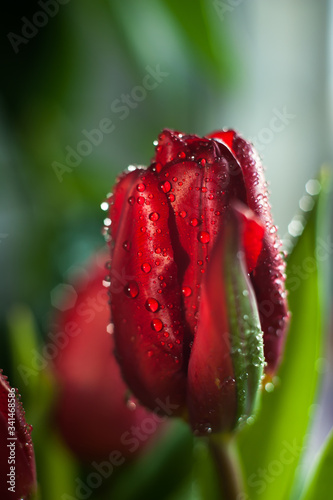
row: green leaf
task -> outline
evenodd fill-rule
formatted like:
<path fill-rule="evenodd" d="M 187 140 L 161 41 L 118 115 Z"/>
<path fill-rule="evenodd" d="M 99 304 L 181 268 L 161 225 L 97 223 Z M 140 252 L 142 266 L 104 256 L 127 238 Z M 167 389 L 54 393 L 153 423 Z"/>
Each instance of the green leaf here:
<path fill-rule="evenodd" d="M 38 388 L 40 370 L 37 369 L 33 362 L 36 355 L 39 351 L 39 334 L 35 319 L 30 309 L 24 305 L 15 305 L 10 310 L 7 318 L 9 333 L 9 338 L 12 362 L 14 369 L 13 377 L 14 383 L 19 389 L 25 403 L 24 404 L 29 407 L 30 403 L 34 398 Z"/>
<path fill-rule="evenodd" d="M 239 446 L 242 458 L 245 477 L 251 500 L 285 500 L 290 493 L 296 469 L 298 465 L 309 423 L 311 408 L 315 398 L 318 380 L 318 361 L 322 353 L 321 345 L 323 326 L 323 303 L 321 299 L 322 276 L 328 276 L 322 269 L 329 261 L 331 251 L 325 247 L 327 234 L 323 239 L 322 232 L 324 225 L 323 215 L 327 212 L 327 189 L 328 181 L 323 174 L 321 180 L 321 192 L 315 199 L 314 209 L 309 214 L 305 229 L 299 238 L 287 262 L 287 287 L 289 291 L 289 305 L 292 317 L 283 360 L 278 376 L 278 380 L 274 392 L 272 383 L 266 384 L 260 411 L 255 423 L 239 435 Z"/>
<path fill-rule="evenodd" d="M 176 0 L 164 0 L 164 3 L 167 7 L 178 25 L 181 29 L 187 44 L 195 58 L 195 60 L 199 60 L 204 68 L 214 77 L 216 77 L 218 82 L 229 83 L 233 79 L 235 72 L 235 54 L 230 42 L 227 22 L 223 24 L 218 18 L 218 31 L 214 30 L 214 26 L 212 22 L 212 18 L 217 19 L 217 12 L 213 2 L 208 3 L 204 0 L 200 0 L 195 2 L 191 0 L 184 0 L 180 2 Z"/>
<path fill-rule="evenodd" d="M 333 460 L 333 430 L 332 430 L 322 450 L 313 475 L 310 481 L 307 490 L 301 498 L 301 500 L 327 500 L 332 493 L 332 482 Z"/>

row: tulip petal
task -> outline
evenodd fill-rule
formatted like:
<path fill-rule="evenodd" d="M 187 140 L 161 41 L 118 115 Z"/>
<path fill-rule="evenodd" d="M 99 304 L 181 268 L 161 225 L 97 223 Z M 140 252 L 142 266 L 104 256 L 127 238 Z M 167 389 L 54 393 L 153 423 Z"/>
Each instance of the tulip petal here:
<path fill-rule="evenodd" d="M 126 435 L 132 426 L 140 425 L 143 420 L 152 415 L 138 404 L 133 412 L 133 399 L 126 405 L 126 396 L 128 389 L 121 377 L 120 368 L 113 355 L 114 339 L 107 331 L 110 320 L 110 309 L 108 303 L 105 278 L 106 274 L 105 263 L 109 255 L 104 251 L 95 255 L 86 269 L 88 279 L 81 282 L 79 278 L 70 282 L 77 292 L 77 300 L 74 307 L 61 312 L 56 315 L 58 331 L 62 333 L 62 345 L 53 361 L 53 371 L 58 387 L 55 414 L 56 423 L 67 445 L 81 461 L 89 462 L 106 460 L 109 456 L 111 450 L 118 450 L 126 458 L 132 458 L 134 454 L 120 437 Z M 141 441 L 135 452 L 140 451 L 151 440 Z"/>
<path fill-rule="evenodd" d="M 244 233 L 249 230 L 246 225 L 252 226 L 252 235 L 259 235 L 259 247 L 263 229 L 259 227 L 253 231 L 255 223 L 253 218 L 248 220 L 243 210 L 232 207 L 224 223 L 221 233 L 212 252 L 210 263 L 201 290 L 199 322 L 190 357 L 188 375 L 188 403 L 191 423 L 194 431 L 198 434 L 203 435 L 213 432 L 227 432 L 244 422 L 253 412 L 257 399 L 264 363 L 262 334 L 255 296 L 247 271 L 245 254 L 243 244 Z"/>
<path fill-rule="evenodd" d="M 181 266 L 182 273 L 179 278 L 182 284 L 183 297 L 186 319 L 193 337 L 197 325 L 198 307 L 200 292 L 200 286 L 209 261 L 209 256 L 221 227 L 225 212 L 233 199 L 236 198 L 246 203 L 246 196 L 245 187 L 240 166 L 228 148 L 212 140 L 199 138 L 193 135 L 179 135 L 168 130 L 164 130 L 157 149 L 156 160 L 161 161 L 161 154 L 166 163 L 158 175 L 162 184 L 167 186 L 166 192 L 174 218 L 178 238 L 181 246 L 188 256 L 188 266 Z"/>
<path fill-rule="evenodd" d="M 9 385 L 6 377 L 0 372 L 0 468 L 1 472 L 0 485 L 0 497 L 4 499 L 12 495 L 8 490 L 8 485 L 10 466 L 8 461 L 10 450 L 9 446 L 12 442 L 15 449 L 15 482 L 15 498 L 28 497 L 36 490 L 36 474 L 34 452 L 31 436 L 31 431 L 25 420 L 22 404 L 17 400 L 16 391 L 12 392 L 15 396 L 13 399 L 9 396 L 12 390 Z M 14 422 L 11 424 L 8 418 L 12 414 Z M 8 415 L 9 409 L 13 409 L 13 413 Z M 12 434 L 9 433 L 12 426 Z M 14 408 L 10 406 L 14 403 Z"/>
<path fill-rule="evenodd" d="M 243 172 L 247 195 L 247 205 L 264 224 L 266 228 L 262 251 L 255 269 L 251 277 L 259 306 L 261 323 L 264 334 L 265 356 L 267 363 L 266 371 L 270 374 L 275 373 L 280 361 L 289 320 L 289 316 L 284 285 L 285 279 L 285 265 L 280 250 L 281 244 L 276 232 L 276 228 L 273 224 L 267 194 L 267 185 L 264 178 L 263 168 L 258 155 L 252 145 L 232 130 L 211 133 L 208 137 L 221 141 L 228 146 L 238 160 Z"/>
<path fill-rule="evenodd" d="M 116 352 L 126 382 L 141 402 L 151 409 L 156 409 L 156 398 L 168 400 L 182 412 L 185 399 L 186 366 L 183 354 L 186 324 L 181 299 L 181 285 L 178 279 L 178 268 L 186 264 L 187 256 L 177 244 L 177 240 L 174 236 L 173 220 L 166 194 L 154 170 L 140 170 L 134 183 L 127 181 L 126 176 L 121 182 L 130 188 L 125 194 L 121 191 L 121 200 L 118 199 L 119 186 L 115 189 L 114 201 L 110 211 L 110 219 L 116 223 L 111 225 L 114 244 L 110 269 L 112 316 L 115 326 L 115 336 Z"/>

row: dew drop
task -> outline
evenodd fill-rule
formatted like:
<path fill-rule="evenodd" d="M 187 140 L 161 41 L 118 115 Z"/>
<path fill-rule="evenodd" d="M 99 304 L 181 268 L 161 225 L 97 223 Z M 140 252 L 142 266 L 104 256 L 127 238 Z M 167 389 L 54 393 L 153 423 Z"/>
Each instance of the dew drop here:
<path fill-rule="evenodd" d="M 182 289 L 182 292 L 185 297 L 189 297 L 192 293 L 192 289 L 190 287 L 186 286 L 185 285 Z"/>
<path fill-rule="evenodd" d="M 270 392 L 269 393 L 273 392 L 275 388 L 273 383 L 271 382 L 269 382 L 265 384 L 265 388 L 266 392 Z"/>
<path fill-rule="evenodd" d="M 136 298 L 137 297 L 139 293 L 139 289 L 138 284 L 134 281 L 130 281 L 125 287 L 125 291 L 126 295 L 132 298 Z"/>
<path fill-rule="evenodd" d="M 135 198 L 134 196 L 130 196 L 128 199 L 128 203 L 131 205 L 133 205 L 135 202 Z"/>
<path fill-rule="evenodd" d="M 140 195 L 137 199 L 137 203 L 140 205 L 143 205 L 145 201 L 145 198 L 141 196 Z"/>
<path fill-rule="evenodd" d="M 186 156 L 185 152 L 182 151 L 178 153 L 178 158 L 182 159 L 186 158 Z"/>
<path fill-rule="evenodd" d="M 180 211 L 179 213 L 180 217 L 185 218 L 187 214 L 186 211 Z"/>
<path fill-rule="evenodd" d="M 141 267 L 141 268 L 145 273 L 149 273 L 151 270 L 151 265 L 148 263 L 143 263 Z"/>
<path fill-rule="evenodd" d="M 305 188 L 306 188 L 307 193 L 308 193 L 313 196 L 319 194 L 320 190 L 321 190 L 321 186 L 318 180 L 314 179 L 310 179 L 306 184 Z"/>
<path fill-rule="evenodd" d="M 174 202 L 175 200 L 175 195 L 171 193 L 171 194 L 168 195 L 168 200 L 169 198 L 170 202 Z"/>
<path fill-rule="evenodd" d="M 156 299 L 152 298 L 148 298 L 146 302 L 146 307 L 150 312 L 154 312 L 158 311 L 160 305 L 158 301 Z"/>
<path fill-rule="evenodd" d="M 125 242 L 124 240 L 123 247 L 126 251 L 129 251 L 131 247 L 131 243 L 130 242 L 126 240 Z"/>
<path fill-rule="evenodd" d="M 206 231 L 200 231 L 198 234 L 198 240 L 202 243 L 207 244 L 210 240 L 210 236 L 208 232 Z"/>
<path fill-rule="evenodd" d="M 137 407 L 136 403 L 135 402 L 135 401 L 130 398 L 129 398 L 127 402 L 126 403 L 127 408 L 132 411 L 135 411 Z"/>
<path fill-rule="evenodd" d="M 104 201 L 105 202 L 102 202 L 100 206 L 103 211 L 107 211 L 109 207 L 109 206 L 108 202 Z"/>
<path fill-rule="evenodd" d="M 139 183 L 136 188 L 139 192 L 141 192 L 145 191 L 146 187 L 147 186 L 143 183 Z"/>
<path fill-rule="evenodd" d="M 154 331 L 160 332 L 162 330 L 163 326 L 163 324 L 161 320 L 157 318 L 156 318 L 152 320 L 151 325 Z"/>
<path fill-rule="evenodd" d="M 107 326 L 106 330 L 108 334 L 109 333 L 111 336 L 114 332 L 114 327 L 113 323 L 109 323 Z"/>
<path fill-rule="evenodd" d="M 191 219 L 190 224 L 194 227 L 198 226 L 199 222 L 200 221 L 196 218 L 192 218 L 194 219 Z"/>
<path fill-rule="evenodd" d="M 171 189 L 171 183 L 168 181 L 164 181 L 166 182 L 162 183 L 161 188 L 164 193 L 168 193 Z"/>
<path fill-rule="evenodd" d="M 157 212 L 153 212 L 149 215 L 149 219 L 152 221 L 157 221 L 160 217 L 160 216 Z"/>

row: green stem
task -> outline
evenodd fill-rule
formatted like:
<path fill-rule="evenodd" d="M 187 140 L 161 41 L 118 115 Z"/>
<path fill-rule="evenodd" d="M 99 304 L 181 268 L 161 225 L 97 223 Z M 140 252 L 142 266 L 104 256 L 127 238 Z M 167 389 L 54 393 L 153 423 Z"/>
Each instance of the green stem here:
<path fill-rule="evenodd" d="M 221 500 L 243 500 L 247 497 L 245 493 L 242 471 L 241 470 L 238 454 L 233 437 L 223 438 L 219 436 L 212 436 L 209 441 L 209 447 L 216 467 L 218 482 L 221 494 Z"/>

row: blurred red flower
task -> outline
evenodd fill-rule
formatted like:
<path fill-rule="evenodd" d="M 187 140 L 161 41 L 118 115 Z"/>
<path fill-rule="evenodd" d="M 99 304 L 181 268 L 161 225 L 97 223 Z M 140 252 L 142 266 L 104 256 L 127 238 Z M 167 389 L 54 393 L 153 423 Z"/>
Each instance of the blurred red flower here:
<path fill-rule="evenodd" d="M 112 451 L 119 451 L 126 459 L 140 450 L 150 441 L 150 437 L 160 425 L 161 419 L 147 411 L 132 399 L 126 400 L 128 389 L 121 376 L 119 367 L 113 355 L 113 338 L 110 334 L 110 314 L 107 291 L 104 285 L 109 284 L 105 281 L 107 273 L 105 266 L 108 256 L 105 252 L 97 253 L 92 262 L 74 282 L 77 298 L 74 306 L 57 314 L 56 321 L 59 334 L 59 341 L 57 353 L 53 363 L 53 369 L 58 387 L 58 394 L 55 411 L 57 425 L 66 443 L 78 458 L 84 461 L 100 460 L 107 459 Z M 57 336 L 53 336 L 56 344 Z"/>

